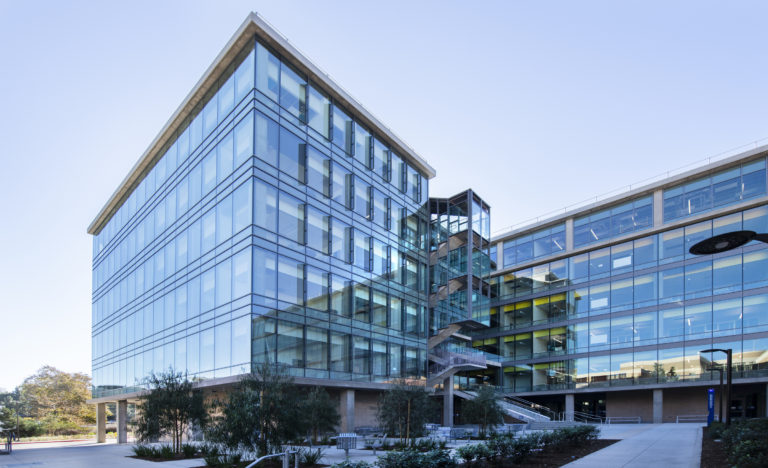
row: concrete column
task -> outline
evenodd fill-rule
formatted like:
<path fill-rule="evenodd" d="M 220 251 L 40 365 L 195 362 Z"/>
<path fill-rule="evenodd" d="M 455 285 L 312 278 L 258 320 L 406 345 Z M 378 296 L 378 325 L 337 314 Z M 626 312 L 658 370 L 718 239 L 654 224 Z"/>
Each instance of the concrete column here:
<path fill-rule="evenodd" d="M 573 250 L 574 244 L 574 218 L 568 218 L 565 222 L 565 247 L 567 251 Z"/>
<path fill-rule="evenodd" d="M 663 389 L 653 389 L 653 423 L 663 423 Z"/>
<path fill-rule="evenodd" d="M 658 189 L 653 192 L 653 197 L 652 201 L 653 207 L 653 226 L 656 227 L 663 225 L 663 189 Z"/>
<path fill-rule="evenodd" d="M 106 403 L 98 403 L 97 406 L 97 443 L 105 443 L 106 439 Z"/>
<path fill-rule="evenodd" d="M 117 413 L 117 443 L 122 444 L 127 443 L 127 432 L 128 428 L 127 423 L 127 400 L 119 400 L 116 405 Z"/>
<path fill-rule="evenodd" d="M 575 394 L 565 394 L 565 421 L 574 421 L 575 399 Z"/>
<path fill-rule="evenodd" d="M 454 393 L 453 380 L 452 376 L 447 378 L 443 382 L 443 426 L 452 427 L 454 424 L 453 418 L 454 412 Z"/>
<path fill-rule="evenodd" d="M 343 390 L 341 393 L 340 404 L 341 426 L 341 430 L 344 432 L 354 432 L 355 428 L 355 390 Z"/>

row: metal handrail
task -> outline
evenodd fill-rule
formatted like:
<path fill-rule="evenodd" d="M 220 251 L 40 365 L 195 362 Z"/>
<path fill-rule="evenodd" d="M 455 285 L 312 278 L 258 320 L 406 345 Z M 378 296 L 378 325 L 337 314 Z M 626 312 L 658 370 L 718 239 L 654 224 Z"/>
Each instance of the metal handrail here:
<path fill-rule="evenodd" d="M 513 395 L 505 395 L 505 398 L 519 405 L 530 408 L 534 411 L 549 416 L 551 420 L 557 419 L 557 413 L 549 408 Z"/>
<path fill-rule="evenodd" d="M 682 418 L 683 422 L 698 422 L 707 421 L 708 416 L 706 415 L 678 415 L 676 418 L 676 423 L 680 423 Z"/>
<path fill-rule="evenodd" d="M 597 422 L 603 425 L 604 421 L 602 417 L 578 411 L 573 411 L 574 422 L 579 418 L 585 422 Z M 560 413 L 564 416 L 567 413 Z"/>
<path fill-rule="evenodd" d="M 299 451 L 287 451 L 285 452 L 276 454 L 266 455 L 259 458 L 245 467 L 246 468 L 252 468 L 262 461 L 267 459 L 272 458 L 283 456 L 283 468 L 288 468 L 288 458 L 291 453 L 295 454 L 294 461 L 294 467 L 297 468 L 299 467 Z"/>
<path fill-rule="evenodd" d="M 631 416 L 623 417 L 617 417 L 613 416 L 615 417 L 607 417 L 606 420 L 606 424 L 610 424 L 613 422 L 630 422 L 641 423 L 642 421 L 641 417 L 639 416 L 629 417 Z"/>

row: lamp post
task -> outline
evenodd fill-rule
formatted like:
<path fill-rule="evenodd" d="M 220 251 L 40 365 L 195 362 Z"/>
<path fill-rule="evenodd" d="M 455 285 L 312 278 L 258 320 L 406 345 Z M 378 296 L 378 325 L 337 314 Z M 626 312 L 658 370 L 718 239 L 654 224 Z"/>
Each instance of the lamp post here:
<path fill-rule="evenodd" d="M 712 348 L 699 351 L 702 353 L 725 352 L 727 357 L 726 368 L 727 373 L 726 396 L 726 422 L 725 420 L 726 427 L 730 426 L 731 418 L 731 400 L 732 378 L 732 349 L 724 349 Z"/>
<path fill-rule="evenodd" d="M 689 252 L 694 255 L 711 255 L 735 249 L 755 240 L 768 244 L 768 234 L 746 230 L 725 233 L 703 240 L 690 247 Z M 726 426 L 730 426 L 731 404 L 732 370 L 732 349 L 713 349 L 702 350 L 701 352 L 712 352 L 719 351 L 727 354 L 727 379 L 726 402 Z"/>
<path fill-rule="evenodd" d="M 718 371 L 719 373 L 718 405 L 719 409 L 718 414 L 718 422 L 723 423 L 723 370 L 722 366 L 718 365 L 712 365 L 707 369 L 710 371 Z"/>

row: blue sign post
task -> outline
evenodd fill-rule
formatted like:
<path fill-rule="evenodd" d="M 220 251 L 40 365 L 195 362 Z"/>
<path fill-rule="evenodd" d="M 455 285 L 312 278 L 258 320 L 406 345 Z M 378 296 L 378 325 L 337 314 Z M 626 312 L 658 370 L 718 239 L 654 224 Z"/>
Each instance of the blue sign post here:
<path fill-rule="evenodd" d="M 712 388 L 708 388 L 708 410 L 707 425 L 711 425 L 714 419 L 714 414 L 715 390 Z"/>

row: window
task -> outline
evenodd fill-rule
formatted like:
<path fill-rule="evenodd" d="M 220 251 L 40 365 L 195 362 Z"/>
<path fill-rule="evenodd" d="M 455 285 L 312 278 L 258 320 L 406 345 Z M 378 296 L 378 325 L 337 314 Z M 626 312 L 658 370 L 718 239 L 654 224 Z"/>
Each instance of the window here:
<path fill-rule="evenodd" d="M 254 186 L 254 223 L 258 226 L 273 232 L 277 232 L 277 189 L 258 179 L 255 179 Z"/>
<path fill-rule="evenodd" d="M 369 310 L 370 304 L 370 290 L 368 286 L 358 283 L 354 285 L 354 295 L 353 318 L 360 321 L 368 323 L 370 320 Z"/>
<path fill-rule="evenodd" d="M 352 147 L 353 121 L 338 107 L 334 106 L 333 111 L 333 143 L 345 152 L 350 153 Z"/>
<path fill-rule="evenodd" d="M 233 273 L 233 292 L 232 294 L 233 300 L 244 296 L 250 294 L 251 278 L 251 253 L 250 249 L 246 249 L 239 252 L 232 257 Z"/>
<path fill-rule="evenodd" d="M 705 177 L 664 191 L 664 222 L 689 216 L 701 212 L 710 210 L 715 207 L 723 206 L 764 194 L 766 193 L 766 182 L 765 159 L 761 158 L 755 162 L 744 164 L 739 167 L 725 170 L 709 177 Z"/>
<path fill-rule="evenodd" d="M 256 126 L 256 139 L 255 152 L 257 157 L 273 166 L 277 167 L 278 163 L 278 145 L 280 130 L 276 122 L 257 112 L 255 124 Z"/>
<path fill-rule="evenodd" d="M 338 372 L 349 372 L 350 356 L 349 339 L 349 335 L 335 332 L 331 332 L 331 346 L 330 351 L 331 357 L 331 370 Z"/>
<path fill-rule="evenodd" d="M 215 305 L 218 307 L 231 302 L 232 298 L 232 262 L 230 258 L 221 262 L 216 265 L 216 280 Z"/>
<path fill-rule="evenodd" d="M 327 312 L 329 304 L 328 287 L 328 274 L 324 271 L 313 267 L 307 266 L 307 306 L 320 311 Z"/>
<path fill-rule="evenodd" d="M 235 137 L 235 167 L 239 167 L 244 161 L 252 156 L 254 152 L 253 135 L 254 137 L 254 123 L 253 114 L 251 111 L 248 116 L 240 121 L 234 131 Z"/>
<path fill-rule="evenodd" d="M 254 246 L 253 253 L 254 258 L 253 277 L 253 292 L 258 295 L 264 296 L 268 298 L 275 298 L 277 295 L 277 282 L 276 259 L 276 254 Z"/>
<path fill-rule="evenodd" d="M 380 226 L 386 229 L 389 221 L 389 217 L 387 209 L 388 199 L 383 193 L 376 189 L 373 189 L 373 220 Z"/>
<path fill-rule="evenodd" d="M 278 230 L 280 235 L 300 244 L 304 244 L 304 204 L 299 200 L 280 191 L 279 200 Z"/>
<path fill-rule="evenodd" d="M 353 336 L 353 365 L 352 372 L 356 374 L 370 374 L 370 341 L 369 339 L 356 336 Z"/>
<path fill-rule="evenodd" d="M 362 127 L 359 123 L 355 122 L 354 139 L 355 143 L 354 150 L 354 158 L 358 161 L 365 167 L 370 168 L 370 153 L 371 137 L 369 132 Z"/>
<path fill-rule="evenodd" d="M 279 166 L 281 171 L 302 182 L 305 182 L 305 174 L 304 154 L 306 146 L 303 141 L 285 128 L 280 128 L 280 149 Z"/>
<path fill-rule="evenodd" d="M 331 255 L 336 258 L 345 262 L 349 262 L 350 246 L 349 248 L 350 231 L 350 227 L 346 224 L 332 217 L 331 224 Z"/>
<path fill-rule="evenodd" d="M 350 205 L 350 198 L 351 173 L 338 164 L 333 162 L 332 169 L 332 194 L 333 200 L 348 208 Z"/>
<path fill-rule="evenodd" d="M 354 182 L 354 211 L 365 218 L 369 218 L 370 214 L 370 195 L 371 187 L 358 177 L 355 177 Z"/>
<path fill-rule="evenodd" d="M 374 289 L 372 293 L 372 323 L 377 326 L 382 327 L 387 327 L 387 293 L 380 291 Z"/>
<path fill-rule="evenodd" d="M 319 133 L 325 138 L 329 138 L 330 114 L 330 100 L 320 92 L 310 85 L 309 90 L 309 107 L 308 122 L 310 127 Z"/>
<path fill-rule="evenodd" d="M 216 172 L 217 178 L 216 180 L 218 184 L 232 174 L 234 161 L 234 139 L 232 133 L 229 133 L 217 146 L 217 165 Z"/>
<path fill-rule="evenodd" d="M 303 286 L 304 280 L 303 265 L 300 263 L 285 257 L 279 257 L 278 262 L 277 289 L 277 296 L 278 300 L 288 302 L 293 304 L 302 305 L 304 295 Z"/>
<path fill-rule="evenodd" d="M 326 197 L 330 197 L 330 159 L 311 146 L 305 146 L 307 151 L 306 159 L 307 175 L 307 185 L 320 193 Z"/>
<path fill-rule="evenodd" d="M 307 244 L 308 246 L 325 254 L 329 254 L 329 238 L 330 216 L 322 212 L 311 206 L 307 206 Z"/>
<path fill-rule="evenodd" d="M 372 365 L 373 375 L 378 376 L 387 376 L 387 345 L 385 342 L 373 340 L 372 343 Z"/>
<path fill-rule="evenodd" d="M 652 205 L 652 197 L 649 196 L 592 214 L 574 220 L 574 246 L 578 247 L 648 228 L 652 225 L 653 220 Z"/>
<path fill-rule="evenodd" d="M 239 102 L 239 100 L 254 88 L 253 77 L 254 79 L 254 53 L 251 51 L 237 69 L 234 74 L 235 82 L 236 99 L 235 100 Z"/>
<path fill-rule="evenodd" d="M 324 370 L 328 369 L 328 331 L 313 327 L 306 327 L 306 354 L 307 358 L 306 367 L 312 369 L 319 369 Z"/>
<path fill-rule="evenodd" d="M 276 102 L 278 101 L 279 85 L 280 61 L 261 44 L 257 44 L 256 49 L 256 88 L 266 96 Z"/>
<path fill-rule="evenodd" d="M 347 317 L 350 315 L 350 288 L 348 279 L 336 275 L 332 275 L 331 284 L 331 312 L 336 315 Z"/>
<path fill-rule="evenodd" d="M 244 183 L 234 191 L 232 198 L 233 205 L 234 225 L 234 232 L 237 233 L 252 224 L 252 215 L 253 215 L 251 206 L 252 194 L 252 183 Z"/>
<path fill-rule="evenodd" d="M 354 231 L 354 265 L 365 270 L 370 270 L 370 246 L 371 238 L 365 233 L 356 229 Z"/>
<path fill-rule="evenodd" d="M 280 105 L 303 122 L 307 121 L 306 108 L 306 101 L 307 85 L 306 80 L 288 66 L 282 63 L 280 79 Z"/>
<path fill-rule="evenodd" d="M 374 139 L 373 148 L 373 171 L 383 179 L 388 180 L 389 176 L 388 151 L 385 145 L 377 139 Z"/>
<path fill-rule="evenodd" d="M 292 367 L 304 367 L 303 354 L 303 347 L 304 343 L 303 336 L 303 326 L 287 322 L 279 321 L 277 329 L 277 363 Z"/>

